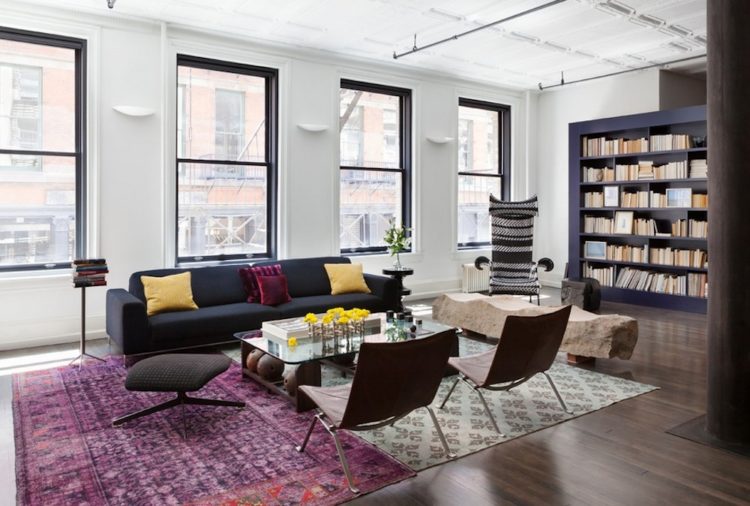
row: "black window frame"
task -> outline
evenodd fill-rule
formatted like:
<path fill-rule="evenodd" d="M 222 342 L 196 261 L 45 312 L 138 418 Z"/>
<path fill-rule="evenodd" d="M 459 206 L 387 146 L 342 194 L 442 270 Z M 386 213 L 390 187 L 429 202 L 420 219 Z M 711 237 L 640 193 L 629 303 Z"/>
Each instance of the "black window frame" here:
<path fill-rule="evenodd" d="M 86 195 L 87 173 L 87 149 L 86 122 L 87 100 L 86 94 L 87 54 L 87 40 L 59 35 L 4 27 L 0 26 L 0 39 L 60 48 L 73 49 L 75 58 L 74 108 L 75 112 L 74 123 L 74 151 L 56 151 L 41 149 L 36 150 L 0 148 L 0 154 L 65 157 L 74 158 L 76 163 L 75 186 L 75 238 L 74 257 L 79 258 L 87 257 L 87 206 Z M 0 265 L 0 272 L 63 269 L 70 268 L 71 261 L 27 264 Z"/>
<path fill-rule="evenodd" d="M 499 197 L 505 200 L 510 200 L 511 176 L 510 164 L 511 146 L 511 106 L 503 104 L 467 98 L 459 97 L 458 106 L 492 111 L 499 113 L 498 146 L 498 174 L 477 173 L 468 171 L 456 171 L 457 182 L 463 176 L 500 178 L 501 193 Z M 458 250 L 483 248 L 491 245 L 491 241 L 476 241 L 461 243 L 457 241 Z M 458 214 L 457 212 L 456 231 L 458 233 Z M 455 163 L 458 165 L 458 158 Z"/>
<path fill-rule="evenodd" d="M 249 259 L 275 258 L 277 253 L 277 232 L 278 214 L 277 209 L 278 195 L 278 69 L 182 54 L 177 54 L 175 69 L 176 82 L 175 91 L 179 85 L 178 68 L 182 66 L 260 77 L 265 79 L 265 109 L 266 115 L 265 162 L 212 159 L 198 159 L 178 156 L 178 145 L 180 141 L 175 127 L 175 212 L 174 216 L 175 230 L 175 265 L 201 263 L 231 262 L 240 263 Z M 216 165 L 225 165 L 266 167 L 266 252 L 253 253 L 179 256 L 179 166 L 184 163 Z M 177 101 L 177 93 L 175 93 L 175 126 L 178 122 Z"/>
<path fill-rule="evenodd" d="M 362 166 L 351 166 L 339 165 L 340 171 L 347 170 L 385 172 L 399 173 L 401 177 L 401 224 L 406 227 L 411 227 L 411 216 L 412 200 L 411 196 L 412 178 L 412 90 L 406 88 L 370 83 L 348 79 L 340 79 L 340 89 L 345 89 L 389 95 L 399 97 L 399 168 L 381 168 Z M 340 254 L 351 255 L 381 254 L 387 251 L 387 246 L 371 246 L 359 248 L 340 248 Z M 341 218 L 341 207 L 339 203 L 339 226 Z M 411 252 L 411 247 L 402 252 Z M 339 183 L 339 192 L 341 191 Z"/>

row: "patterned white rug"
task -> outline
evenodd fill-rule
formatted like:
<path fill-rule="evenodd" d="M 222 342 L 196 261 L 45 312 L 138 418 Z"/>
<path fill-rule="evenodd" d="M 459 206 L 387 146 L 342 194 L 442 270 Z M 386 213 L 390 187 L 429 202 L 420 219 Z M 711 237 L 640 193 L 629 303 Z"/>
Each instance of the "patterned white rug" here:
<path fill-rule="evenodd" d="M 500 437 L 494 429 L 478 396 L 465 383 L 460 382 L 443 410 L 439 406 L 456 378 L 445 378 L 432 405 L 452 451 L 461 457 L 600 409 L 613 404 L 657 389 L 653 386 L 582 369 L 565 364 L 561 358 L 549 371 L 572 415 L 563 411 L 546 379 L 541 374 L 508 392 L 483 391 L 485 397 L 505 437 Z M 393 426 L 355 434 L 372 443 L 413 469 L 418 471 L 449 461 L 444 452 L 427 411 L 421 408 L 400 420 Z M 459 356 L 471 355 L 490 349 L 493 345 L 459 336 Z M 350 381 L 334 369 L 323 367 L 322 385 L 335 385 Z M 240 359 L 233 353 L 226 352 L 235 359 Z"/>

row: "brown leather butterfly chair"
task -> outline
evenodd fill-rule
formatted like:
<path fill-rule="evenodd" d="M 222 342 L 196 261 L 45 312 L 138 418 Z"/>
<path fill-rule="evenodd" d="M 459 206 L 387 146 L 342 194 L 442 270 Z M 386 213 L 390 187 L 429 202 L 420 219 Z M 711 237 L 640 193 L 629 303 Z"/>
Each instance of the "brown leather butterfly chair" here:
<path fill-rule="evenodd" d="M 459 371 L 459 375 L 439 408 L 443 409 L 459 381 L 464 381 L 477 392 L 496 431 L 504 437 L 481 391 L 482 389 L 507 391 L 527 381 L 537 374 L 542 373 L 547 379 L 564 411 L 571 414 L 547 371 L 553 363 L 562 341 L 572 307 L 567 306 L 554 312 L 537 316 L 507 316 L 499 342 L 493 350 L 467 357 L 450 357 L 449 364 Z"/>
<path fill-rule="evenodd" d="M 355 431 L 371 430 L 391 424 L 418 408 L 425 407 L 429 413 L 446 454 L 451 458 L 456 456 L 451 453 L 433 410 L 429 406 L 435 397 L 446 369 L 448 358 L 457 338 L 455 328 L 426 338 L 394 343 L 363 343 L 360 349 L 356 370 L 351 384 L 331 387 L 300 386 L 299 389 L 319 407 L 302 444 L 295 449 L 300 452 L 304 451 L 317 419 L 332 436 L 351 491 L 356 494 L 360 492 L 355 486 L 337 432 L 340 428 Z"/>

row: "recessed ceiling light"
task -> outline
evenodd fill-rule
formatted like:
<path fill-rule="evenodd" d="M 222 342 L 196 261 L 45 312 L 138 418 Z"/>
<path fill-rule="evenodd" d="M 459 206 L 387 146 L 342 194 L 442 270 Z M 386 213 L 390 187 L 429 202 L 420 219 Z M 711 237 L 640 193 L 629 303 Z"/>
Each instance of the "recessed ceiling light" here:
<path fill-rule="evenodd" d="M 437 17 L 447 19 L 454 21 L 464 21 L 465 17 L 461 15 L 454 13 L 438 8 L 433 7 L 428 10 L 426 14 L 433 17 Z"/>
<path fill-rule="evenodd" d="M 565 46 L 549 41 L 544 41 L 543 45 L 552 49 L 560 52 L 567 53 L 571 51 L 570 47 Z"/>
<path fill-rule="evenodd" d="M 581 50 L 575 50 L 574 53 L 581 56 L 594 59 L 599 59 L 599 56 L 593 53 Z"/>
<path fill-rule="evenodd" d="M 510 32 L 506 34 L 507 36 L 514 39 L 527 42 L 534 43 L 536 44 L 540 42 L 539 38 L 534 36 L 528 35 L 518 32 Z"/>
<path fill-rule="evenodd" d="M 627 17 L 631 16 L 635 13 L 634 9 L 616 0 L 609 0 L 604 2 L 600 2 L 595 5 L 595 8 L 606 13 L 617 16 L 623 16 Z"/>
<path fill-rule="evenodd" d="M 649 61 L 645 58 L 641 56 L 632 54 L 627 54 L 627 52 L 624 56 L 640 62 L 647 62 Z"/>
<path fill-rule="evenodd" d="M 632 17 L 629 20 L 634 23 L 639 25 L 644 26 L 651 28 L 660 28 L 666 23 L 663 19 L 653 16 L 646 14 L 639 14 L 638 16 Z"/>
<path fill-rule="evenodd" d="M 683 37 L 688 37 L 692 35 L 692 31 L 685 27 L 680 25 L 667 25 L 662 28 L 662 31 L 675 35 Z"/>
<path fill-rule="evenodd" d="M 687 52 L 691 51 L 691 48 L 685 45 L 679 43 L 673 42 L 669 42 L 666 46 L 677 50 L 681 52 Z"/>

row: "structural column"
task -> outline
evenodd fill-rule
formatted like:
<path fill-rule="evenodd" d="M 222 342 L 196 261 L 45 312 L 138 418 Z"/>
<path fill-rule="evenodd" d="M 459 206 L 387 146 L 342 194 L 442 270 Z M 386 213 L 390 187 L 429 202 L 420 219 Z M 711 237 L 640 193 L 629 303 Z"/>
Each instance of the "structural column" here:
<path fill-rule="evenodd" d="M 746 0 L 713 0 L 708 2 L 708 125 L 709 213 L 711 225 L 709 231 L 708 372 L 707 428 L 711 435 L 728 442 L 750 443 L 750 141 L 747 136 L 750 129 L 750 35 L 746 20 L 750 19 L 750 2 Z"/>

